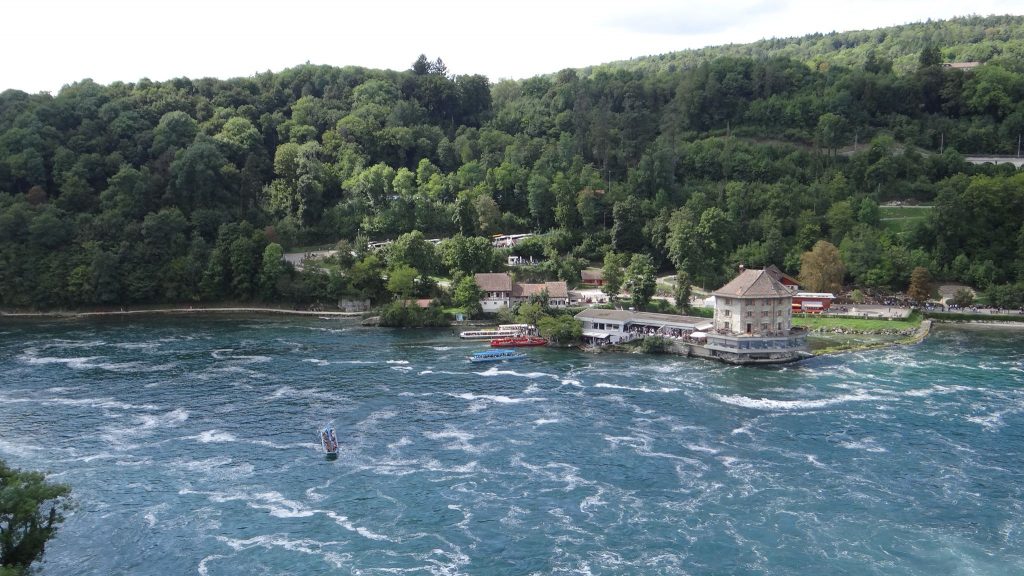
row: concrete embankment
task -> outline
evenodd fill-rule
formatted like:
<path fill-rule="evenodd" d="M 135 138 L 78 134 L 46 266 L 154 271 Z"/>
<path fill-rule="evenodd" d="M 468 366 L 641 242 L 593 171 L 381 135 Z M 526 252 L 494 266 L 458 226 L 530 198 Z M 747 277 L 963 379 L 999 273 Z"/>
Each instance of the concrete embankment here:
<path fill-rule="evenodd" d="M 814 356 L 821 356 L 885 348 L 893 346 L 904 345 L 912 345 L 922 342 L 930 333 L 932 326 L 932 320 L 923 320 L 919 326 L 910 334 L 900 339 L 878 342 L 870 342 L 858 343 L 847 346 L 829 347 L 824 348 L 814 351 Z"/>

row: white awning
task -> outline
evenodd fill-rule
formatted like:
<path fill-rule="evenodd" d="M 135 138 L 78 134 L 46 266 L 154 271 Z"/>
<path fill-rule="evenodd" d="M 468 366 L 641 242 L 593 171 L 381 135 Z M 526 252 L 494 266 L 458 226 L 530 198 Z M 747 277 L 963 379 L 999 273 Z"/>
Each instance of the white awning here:
<path fill-rule="evenodd" d="M 704 331 L 711 330 L 713 327 L 713 323 L 709 322 L 705 323 L 702 323 L 695 326 L 695 330 L 700 331 Z"/>
<path fill-rule="evenodd" d="M 708 335 L 704 332 L 696 331 L 689 334 L 689 337 L 694 338 L 706 338 L 707 336 Z"/>
<path fill-rule="evenodd" d="M 581 336 L 602 339 L 606 339 L 610 337 L 610 333 L 595 331 L 583 331 Z"/>

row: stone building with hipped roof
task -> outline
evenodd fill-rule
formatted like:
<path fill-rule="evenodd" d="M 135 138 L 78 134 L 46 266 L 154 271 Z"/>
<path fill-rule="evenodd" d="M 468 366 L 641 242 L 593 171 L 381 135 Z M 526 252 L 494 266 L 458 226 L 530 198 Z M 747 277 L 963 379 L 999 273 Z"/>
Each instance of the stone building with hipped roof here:
<path fill-rule="evenodd" d="M 798 359 L 808 354 L 805 330 L 792 327 L 792 301 L 796 287 L 785 285 L 775 270 L 741 269 L 740 273 L 731 281 L 714 292 L 715 300 L 714 329 L 708 333 L 706 346 L 712 357 L 734 363 L 782 362 Z"/>

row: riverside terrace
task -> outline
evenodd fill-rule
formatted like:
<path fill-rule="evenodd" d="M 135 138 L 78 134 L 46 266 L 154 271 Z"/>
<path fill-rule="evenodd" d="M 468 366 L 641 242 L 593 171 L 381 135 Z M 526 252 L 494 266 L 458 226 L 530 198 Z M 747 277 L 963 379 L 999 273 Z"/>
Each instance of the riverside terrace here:
<path fill-rule="evenodd" d="M 592 345 L 618 344 L 651 335 L 676 338 L 711 329 L 714 323 L 709 318 L 607 309 L 586 309 L 574 317 L 583 324 L 583 340 Z"/>
<path fill-rule="evenodd" d="M 806 332 L 801 329 L 793 329 L 782 333 L 767 335 L 736 334 L 714 329 L 710 318 L 605 309 L 588 309 L 577 314 L 575 318 L 583 324 L 583 341 L 593 345 L 600 346 L 625 343 L 650 336 L 664 337 L 669 343 L 668 352 L 682 355 L 713 359 L 733 364 L 763 364 L 795 361 L 807 356 Z"/>

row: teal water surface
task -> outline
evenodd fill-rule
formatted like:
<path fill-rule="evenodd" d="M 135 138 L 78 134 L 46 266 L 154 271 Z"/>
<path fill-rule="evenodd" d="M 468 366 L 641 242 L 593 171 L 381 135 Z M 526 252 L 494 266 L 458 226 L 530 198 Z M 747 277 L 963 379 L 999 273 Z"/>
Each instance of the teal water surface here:
<path fill-rule="evenodd" d="M 387 331 L 332 319 L 225 317 L 3 323 L 0 327 L 0 457 L 15 467 L 48 471 L 53 480 L 70 483 L 77 506 L 46 551 L 42 575 L 461 574 L 730 574 L 1007 575 L 1024 573 L 1024 332 L 938 330 L 922 345 L 816 359 L 772 369 L 735 367 L 670 356 L 587 354 L 570 350 L 531 349 L 525 361 L 472 366 L 466 358 L 482 344 L 462 342 L 449 331 Z M 330 462 L 318 451 L 317 429 L 333 422 L 342 441 L 341 456 Z"/>

